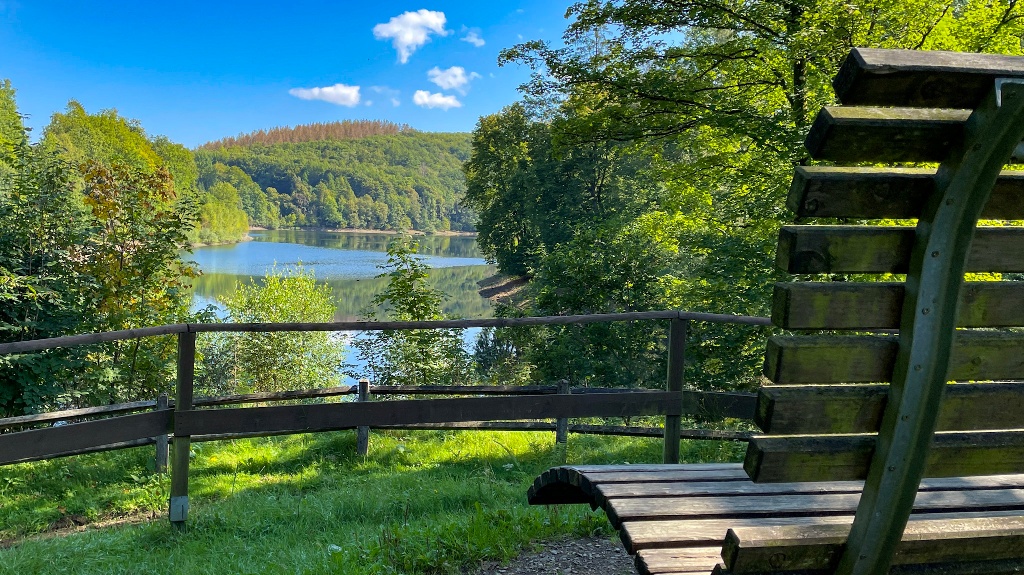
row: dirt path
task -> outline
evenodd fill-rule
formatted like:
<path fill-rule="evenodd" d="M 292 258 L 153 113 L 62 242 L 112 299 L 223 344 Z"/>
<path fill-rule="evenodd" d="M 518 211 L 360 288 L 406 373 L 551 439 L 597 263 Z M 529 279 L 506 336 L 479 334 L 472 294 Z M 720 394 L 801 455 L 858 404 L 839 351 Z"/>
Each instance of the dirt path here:
<path fill-rule="evenodd" d="M 507 565 L 489 563 L 467 575 L 637 575 L 632 558 L 625 551 L 620 543 L 611 541 L 606 538 L 584 538 L 582 539 L 569 539 L 541 543 L 538 550 L 522 554 Z"/>

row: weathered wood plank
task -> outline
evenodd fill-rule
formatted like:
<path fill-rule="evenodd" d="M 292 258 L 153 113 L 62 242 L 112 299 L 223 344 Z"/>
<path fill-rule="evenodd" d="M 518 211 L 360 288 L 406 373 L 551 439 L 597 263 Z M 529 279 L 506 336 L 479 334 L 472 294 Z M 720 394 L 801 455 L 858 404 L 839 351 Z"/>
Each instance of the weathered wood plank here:
<path fill-rule="evenodd" d="M 748 477 L 740 464 L 714 464 L 660 465 L 619 465 L 560 467 L 549 469 L 537 477 L 527 493 L 529 504 L 593 503 L 597 486 L 618 483 L 631 483 L 636 481 L 657 482 L 688 482 L 731 481 L 750 482 Z"/>
<path fill-rule="evenodd" d="M 93 421 L 0 435 L 0 465 L 39 458 L 46 455 L 69 455 L 88 449 L 138 440 L 149 440 L 155 436 L 168 433 L 171 423 L 171 410 L 168 409 Z"/>
<path fill-rule="evenodd" d="M 893 558 L 893 564 L 899 565 L 1024 559 L 1024 516 L 991 518 L 981 517 L 943 520 L 929 519 L 909 522 Z M 834 571 L 849 531 L 849 526 L 841 524 L 824 525 L 736 527 L 729 530 L 722 549 L 722 557 L 727 568 L 734 573 L 758 573 L 768 571 L 809 571 L 830 573 Z"/>
<path fill-rule="evenodd" d="M 775 384 L 877 383 L 891 380 L 898 344 L 897 336 L 773 336 L 768 341 L 763 374 Z M 1019 353 L 1024 347 L 1024 333 L 1010 332 L 960 330 L 955 334 L 949 379 L 953 381 L 988 381 L 1024 379 L 1024 354 Z"/>
<path fill-rule="evenodd" d="M 1024 65 L 1020 57 L 999 55 L 938 51 L 897 50 L 854 48 L 842 65 L 832 83 L 840 102 L 847 105 L 911 106 L 947 108 L 976 108 L 991 90 L 996 77 L 1024 77 Z"/>
<path fill-rule="evenodd" d="M 822 525 L 831 524 L 848 526 L 853 521 L 853 512 L 846 514 L 823 516 L 738 518 L 720 519 L 626 521 L 621 525 L 620 535 L 626 548 L 632 553 L 645 549 L 664 548 L 677 548 L 721 544 L 728 529 L 735 527 Z M 977 517 L 986 517 L 1019 516 L 1022 511 L 1015 509 L 1009 510 L 997 510 L 973 511 L 954 513 L 924 513 L 911 515 L 910 521 L 917 521 L 929 519 L 951 519 Z"/>
<path fill-rule="evenodd" d="M 860 493 L 828 493 L 809 495 L 772 495 L 658 498 L 654 499 L 619 499 L 609 508 L 604 509 L 616 528 L 624 522 L 654 520 L 765 518 L 808 516 L 847 515 L 855 511 Z M 1020 510 L 1024 515 L 1024 489 L 994 489 L 965 491 L 931 491 L 918 493 L 914 505 L 915 513 L 1003 510 Z"/>
<path fill-rule="evenodd" d="M 645 414 L 654 415 L 678 414 L 680 409 L 680 394 L 668 392 L 638 392 L 627 394 L 557 395 L 507 397 L 503 398 L 470 398 L 283 406 L 253 408 L 182 411 L 175 415 L 175 435 L 187 435 L 294 431 L 298 433 L 352 428 L 362 425 L 395 425 L 415 423 L 434 423 L 499 419 L 533 419 L 557 417 L 610 417 Z"/>
<path fill-rule="evenodd" d="M 337 387 L 269 392 L 211 397 L 196 397 L 193 402 L 193 406 L 213 406 L 230 405 L 271 401 L 281 401 L 320 398 L 352 394 L 356 393 L 356 386 L 341 386 Z"/>
<path fill-rule="evenodd" d="M 800 218 L 821 217 L 871 219 L 916 219 L 922 214 L 923 206 L 935 189 L 935 169 L 801 166 L 796 168 L 786 206 Z M 997 180 L 982 215 L 983 219 L 1009 220 L 1024 219 L 1024 171 L 1003 171 Z"/>
<path fill-rule="evenodd" d="M 743 467 L 755 482 L 768 482 L 838 481 L 864 479 L 876 444 L 876 435 L 835 435 L 831 436 L 765 436 L 752 438 Z M 1024 472 L 1024 430 L 987 432 L 940 432 L 935 434 L 924 471 L 926 477 L 948 477 L 974 475 L 1014 474 Z"/>
<path fill-rule="evenodd" d="M 878 431 L 888 395 L 888 385 L 809 385 L 805 386 L 763 386 L 760 393 L 758 414 L 754 421 L 765 433 L 786 435 L 871 433 Z M 1024 428 L 1024 382 L 1003 382 L 976 384 L 952 384 L 946 388 L 937 426 L 937 431 L 959 431 L 1013 429 Z"/>
<path fill-rule="evenodd" d="M 726 463 L 689 463 L 684 465 L 670 464 L 620 464 L 598 465 L 574 465 L 569 468 L 582 473 L 595 474 L 614 473 L 635 471 L 640 472 L 677 472 L 686 473 L 714 471 L 735 471 L 741 468 L 741 464 L 724 462 Z"/>
<path fill-rule="evenodd" d="M 837 330 L 894 329 L 899 327 L 904 295 L 904 284 L 893 282 L 785 282 L 775 284 L 773 300 L 772 319 L 775 326 L 793 330 L 833 329 Z M 961 289 L 958 327 L 1011 327 L 1024 326 L 1024 282 L 967 282 Z"/>
<path fill-rule="evenodd" d="M 666 575 L 674 573 L 699 573 L 709 574 L 714 567 L 721 559 L 721 546 L 708 546 L 673 549 L 651 549 L 637 553 L 636 562 L 638 570 L 642 573 L 648 573 L 654 575 Z"/>
<path fill-rule="evenodd" d="M 920 108 L 834 107 L 826 107 L 821 110 L 813 123 L 805 140 L 805 146 L 813 159 L 843 162 L 939 162 L 946 158 L 951 147 L 963 141 L 965 124 L 971 110 Z"/>
<path fill-rule="evenodd" d="M 38 424 L 90 416 L 121 414 L 150 409 L 156 406 L 156 400 L 147 400 L 120 404 L 83 408 L 65 410 L 5 418 L 0 419 L 0 429 L 7 428 L 28 426 Z"/>
<path fill-rule="evenodd" d="M 781 229 L 776 261 L 778 269 L 795 274 L 840 273 L 907 273 L 915 232 L 913 227 L 867 226 L 785 226 Z M 967 272 L 1024 272 L 1024 227 L 1008 227 L 985 226 L 977 228 L 967 264 Z"/>
<path fill-rule="evenodd" d="M 863 487 L 863 481 L 840 481 L 785 483 L 756 483 L 749 481 L 687 482 L 654 482 L 639 481 L 635 483 L 623 483 L 595 485 L 594 490 L 608 503 L 614 505 L 618 499 L 629 498 L 694 497 L 741 496 L 752 495 L 779 495 L 841 493 L 859 493 Z M 983 489 L 1016 488 L 1024 490 L 1024 474 L 986 476 L 935 478 L 922 480 L 920 491 L 947 491 L 952 490 L 967 491 Z"/>

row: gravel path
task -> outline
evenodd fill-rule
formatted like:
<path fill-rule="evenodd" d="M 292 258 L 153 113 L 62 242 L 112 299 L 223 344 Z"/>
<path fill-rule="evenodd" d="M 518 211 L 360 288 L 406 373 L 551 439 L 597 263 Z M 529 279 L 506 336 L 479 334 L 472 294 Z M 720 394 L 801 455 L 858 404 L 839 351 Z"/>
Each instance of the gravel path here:
<path fill-rule="evenodd" d="M 486 564 L 470 575 L 638 575 L 631 558 L 618 542 L 613 542 L 606 538 L 584 538 L 544 542 L 539 545 L 539 550 L 524 553 L 507 565 L 492 563 Z"/>

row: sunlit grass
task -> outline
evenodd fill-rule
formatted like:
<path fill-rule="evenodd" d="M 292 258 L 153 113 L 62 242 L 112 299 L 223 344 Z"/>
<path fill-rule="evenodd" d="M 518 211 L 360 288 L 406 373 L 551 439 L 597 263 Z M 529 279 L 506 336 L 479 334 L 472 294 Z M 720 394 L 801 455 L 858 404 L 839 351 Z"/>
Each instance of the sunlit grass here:
<path fill-rule="evenodd" d="M 373 432 L 369 456 L 356 456 L 353 432 L 289 436 L 194 445 L 190 490 L 192 507 L 187 530 L 176 532 L 164 516 L 170 477 L 152 473 L 152 449 L 144 448 L 0 468 L 0 537 L 18 542 L 0 553 L 0 573 L 342 573 L 346 574 L 457 573 L 484 560 L 507 560 L 536 540 L 574 534 L 611 533 L 603 514 L 583 506 L 529 507 L 524 495 L 533 478 L 549 466 L 564 463 L 658 462 L 661 457 L 661 440 L 571 435 L 566 449 L 555 447 L 551 433 L 497 432 Z M 92 522 L 128 514 L 159 514 L 154 520 L 57 536 L 32 536 L 71 516 Z M 722 442 L 683 442 L 686 460 L 737 460 L 742 448 Z"/>

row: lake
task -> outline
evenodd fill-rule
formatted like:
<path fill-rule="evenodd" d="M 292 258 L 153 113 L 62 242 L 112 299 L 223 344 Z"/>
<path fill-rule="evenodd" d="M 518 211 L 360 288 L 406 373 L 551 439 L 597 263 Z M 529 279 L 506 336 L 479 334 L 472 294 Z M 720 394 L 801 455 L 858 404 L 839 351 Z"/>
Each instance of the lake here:
<path fill-rule="evenodd" d="M 382 273 L 378 266 L 385 264 L 387 244 L 396 236 L 387 234 L 293 230 L 250 231 L 253 240 L 232 245 L 199 247 L 187 258 L 197 263 L 203 274 L 195 280 L 194 307 L 202 307 L 232 293 L 239 282 L 258 281 L 273 267 L 286 268 L 301 265 L 312 272 L 318 280 L 331 286 L 338 303 L 335 321 L 359 320 L 374 296 L 386 287 L 387 279 L 374 277 Z M 443 311 L 452 318 L 492 318 L 493 312 L 490 302 L 479 295 L 477 282 L 494 274 L 496 269 L 484 260 L 474 237 L 454 236 L 418 236 L 419 253 L 431 268 L 429 283 L 446 294 Z"/>

